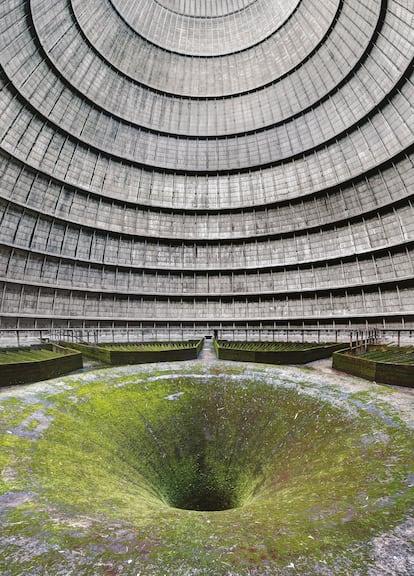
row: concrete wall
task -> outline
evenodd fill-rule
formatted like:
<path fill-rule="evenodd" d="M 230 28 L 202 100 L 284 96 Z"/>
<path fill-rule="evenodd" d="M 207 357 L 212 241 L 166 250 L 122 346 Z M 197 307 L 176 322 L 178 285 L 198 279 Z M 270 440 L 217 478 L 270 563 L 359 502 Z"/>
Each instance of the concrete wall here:
<path fill-rule="evenodd" d="M 334 351 L 343 348 L 343 344 L 329 345 L 323 345 L 313 348 L 301 350 L 283 350 L 271 351 L 247 350 L 221 347 L 219 342 L 215 342 L 216 352 L 219 359 L 227 360 L 252 362 L 274 364 L 303 364 L 317 360 L 330 357 Z"/>
<path fill-rule="evenodd" d="M 10 364 L 0 364 L 0 386 L 6 386 L 36 382 L 53 378 L 72 372 L 83 367 L 82 355 L 70 349 L 50 344 L 51 345 L 34 346 L 30 348 L 34 349 L 39 348 L 50 349 L 58 353 L 62 354 L 62 356 L 55 358 L 30 362 L 25 362 Z M 9 347 L 8 350 L 14 350 Z"/>
<path fill-rule="evenodd" d="M 128 351 L 115 349 L 97 345 L 89 345 L 77 343 L 67 344 L 78 350 L 87 357 L 96 359 L 108 364 L 118 365 L 127 364 L 135 364 L 170 361 L 179 361 L 196 359 L 200 352 L 203 344 L 203 340 L 193 343 L 187 348 L 182 348 L 151 351 L 145 350 L 141 351 L 135 350 Z M 124 343 L 128 346 L 132 343 Z M 168 342 L 165 346 L 168 347 Z"/>
<path fill-rule="evenodd" d="M 360 358 L 354 354 L 349 354 L 347 350 L 334 353 L 333 358 L 333 368 L 369 380 L 384 384 L 408 386 L 409 387 L 414 387 L 414 366 L 381 362 Z M 374 347 L 369 348 L 374 350 Z"/>
<path fill-rule="evenodd" d="M 414 124 L 413 105 L 414 10 L 412 3 L 395 0 L 330 1 L 214 0 L 207 2 L 174 2 L 178 10 L 171 10 L 159 2 L 126 0 L 31 0 L 5 0 L 0 6 L 0 28 L 3 61 L 0 166 L 0 326 L 64 326 L 82 323 L 96 327 L 109 320 L 125 326 L 130 322 L 174 323 L 179 319 L 201 325 L 211 322 L 305 322 L 309 325 L 371 322 L 407 326 L 414 320 L 414 210 L 412 205 Z"/>

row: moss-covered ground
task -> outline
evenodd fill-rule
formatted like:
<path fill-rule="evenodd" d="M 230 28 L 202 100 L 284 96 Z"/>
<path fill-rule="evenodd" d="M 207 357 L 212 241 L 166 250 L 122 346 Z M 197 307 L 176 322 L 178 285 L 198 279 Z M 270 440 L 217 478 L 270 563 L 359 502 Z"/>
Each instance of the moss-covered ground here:
<path fill-rule="evenodd" d="M 23 348 L 20 350 L 13 349 L 9 350 L 5 350 L 7 349 L 0 350 L 0 364 L 11 364 L 25 362 L 33 362 L 46 360 L 60 357 L 63 355 L 61 353 L 50 350 L 44 349 L 35 349 Z"/>
<path fill-rule="evenodd" d="M 99 345 L 99 347 L 116 351 L 124 351 L 128 352 L 137 351 L 157 351 L 176 350 L 192 348 L 197 345 L 198 341 L 178 341 L 176 342 L 173 341 L 169 342 L 157 342 L 124 344 L 109 344 L 105 343 Z"/>
<path fill-rule="evenodd" d="M 300 351 L 329 346 L 333 346 L 333 343 L 317 343 L 277 342 L 270 342 L 266 341 L 260 342 L 252 342 L 219 340 L 217 343 L 221 348 L 230 349 L 252 351 Z"/>
<path fill-rule="evenodd" d="M 383 400 L 394 391 L 383 388 L 361 392 L 329 384 L 330 376 L 314 376 L 307 370 L 220 363 L 207 365 L 189 362 L 179 364 L 125 367 L 77 375 L 54 381 L 44 389 L 27 387 L 0 396 L 0 502 L 1 506 L 0 573 L 7 575 L 57 575 L 198 576 L 302 574 L 366 574 L 371 567 L 370 543 L 374 537 L 405 521 L 414 503 L 414 433 Z"/>
<path fill-rule="evenodd" d="M 358 358 L 362 358 L 377 362 L 384 362 L 393 364 L 414 365 L 414 348 L 387 347 L 387 348 L 382 348 L 374 349 L 364 353 L 358 354 Z"/>

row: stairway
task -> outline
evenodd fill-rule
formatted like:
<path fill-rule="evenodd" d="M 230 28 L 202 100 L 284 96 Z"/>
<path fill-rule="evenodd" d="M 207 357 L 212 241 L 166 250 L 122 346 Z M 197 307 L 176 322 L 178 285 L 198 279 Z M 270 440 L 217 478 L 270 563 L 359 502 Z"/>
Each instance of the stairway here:
<path fill-rule="evenodd" d="M 208 362 L 213 362 L 217 359 L 214 346 L 214 343 L 212 339 L 204 339 L 204 344 L 201 352 L 198 358 L 200 360 L 203 362 L 210 363 Z"/>

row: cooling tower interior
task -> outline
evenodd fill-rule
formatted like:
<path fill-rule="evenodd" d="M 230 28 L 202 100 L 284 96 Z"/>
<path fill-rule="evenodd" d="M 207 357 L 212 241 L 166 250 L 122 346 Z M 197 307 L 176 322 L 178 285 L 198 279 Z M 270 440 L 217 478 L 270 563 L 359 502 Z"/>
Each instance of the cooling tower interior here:
<path fill-rule="evenodd" d="M 184 326 L 203 331 L 233 327 L 414 327 L 414 83 L 414 5 L 412 0 L 2 0 L 0 4 L 1 47 L 0 190 L 1 329 L 158 327 L 172 332 Z"/>

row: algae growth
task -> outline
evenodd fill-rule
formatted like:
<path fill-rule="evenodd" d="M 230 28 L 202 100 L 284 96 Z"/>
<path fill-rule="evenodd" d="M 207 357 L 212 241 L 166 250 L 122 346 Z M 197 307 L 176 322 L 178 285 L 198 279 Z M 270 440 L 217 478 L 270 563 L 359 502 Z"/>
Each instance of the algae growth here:
<path fill-rule="evenodd" d="M 156 366 L 119 368 L 70 377 L 26 403 L 24 396 L 2 402 L 2 532 L 0 538 L 0 571 L 10 575 L 91 575 L 118 574 L 148 576 L 170 574 L 228 575 L 271 574 L 364 574 L 370 563 L 368 542 L 374 536 L 402 521 L 413 504 L 413 434 L 397 416 L 376 407 L 372 396 L 364 404 L 364 396 L 343 391 L 319 385 L 308 372 L 292 369 L 241 367 L 224 364 L 205 366 L 185 362 L 157 374 Z"/>

